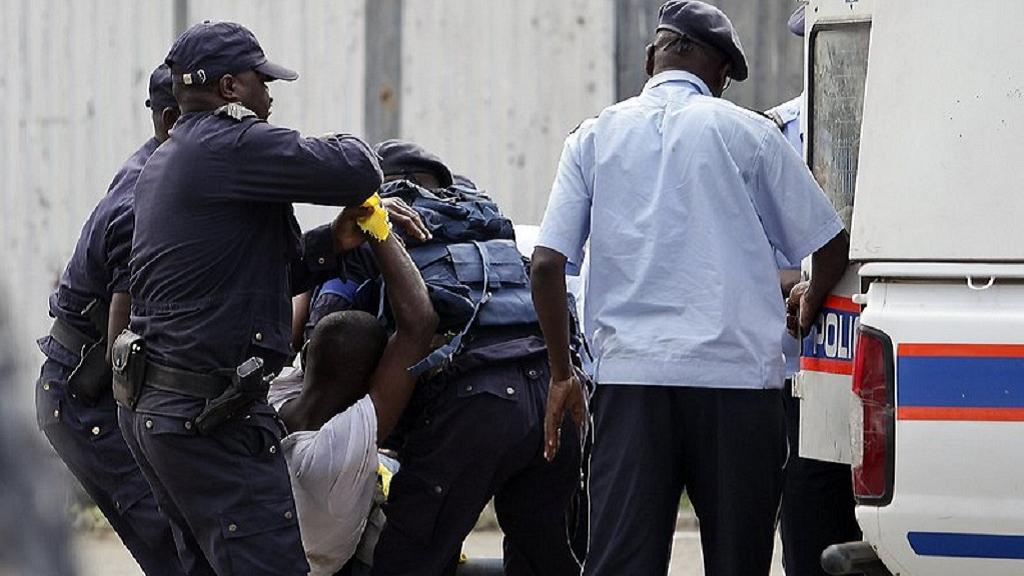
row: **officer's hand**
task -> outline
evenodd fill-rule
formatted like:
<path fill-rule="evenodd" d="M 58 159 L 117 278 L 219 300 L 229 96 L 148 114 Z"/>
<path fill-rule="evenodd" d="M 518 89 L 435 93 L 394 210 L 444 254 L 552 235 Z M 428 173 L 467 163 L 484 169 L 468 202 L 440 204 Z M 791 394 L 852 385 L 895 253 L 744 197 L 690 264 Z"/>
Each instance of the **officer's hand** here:
<path fill-rule="evenodd" d="M 424 242 L 432 238 L 432 236 L 417 212 L 401 199 L 393 198 L 385 198 L 381 200 L 381 206 L 388 212 L 391 223 L 401 229 L 408 238 L 417 240 L 419 242 Z"/>
<path fill-rule="evenodd" d="M 365 234 L 359 226 L 357 221 L 361 218 L 369 216 L 373 211 L 372 207 L 353 206 L 345 208 L 335 219 L 331 224 L 334 251 L 339 254 L 344 253 L 359 247 L 366 239 Z"/>
<path fill-rule="evenodd" d="M 564 380 L 550 380 L 544 426 L 545 434 L 544 457 L 549 461 L 553 461 L 558 452 L 560 445 L 560 434 L 565 412 L 569 411 L 577 427 L 582 431 L 587 412 L 586 397 L 580 380 L 575 374 Z"/>
<path fill-rule="evenodd" d="M 790 292 L 790 297 L 786 298 L 785 303 L 785 327 L 795 339 L 800 337 L 799 331 L 803 325 L 803 308 L 802 304 L 804 297 L 807 293 L 807 289 L 811 286 L 810 282 L 805 281 L 797 283 Z"/>

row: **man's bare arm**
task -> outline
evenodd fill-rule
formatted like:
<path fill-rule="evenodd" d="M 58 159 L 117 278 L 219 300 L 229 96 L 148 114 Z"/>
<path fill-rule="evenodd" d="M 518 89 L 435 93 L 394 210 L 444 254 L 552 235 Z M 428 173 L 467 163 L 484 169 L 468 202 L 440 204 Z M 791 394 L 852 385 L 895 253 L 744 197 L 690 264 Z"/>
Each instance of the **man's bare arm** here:
<path fill-rule="evenodd" d="M 108 316 L 108 328 L 106 354 L 106 361 L 110 364 L 112 347 L 113 343 L 123 330 L 128 328 L 130 319 L 131 297 L 129 293 L 125 292 L 115 292 L 112 295 Z"/>
<path fill-rule="evenodd" d="M 377 415 L 377 438 L 379 444 L 388 436 L 406 407 L 415 385 L 416 379 L 407 369 L 423 358 L 427 353 L 437 325 L 438 319 L 429 299 L 426 287 L 418 270 L 395 235 L 391 234 L 385 242 L 369 241 L 387 288 L 389 300 L 397 329 L 390 339 L 371 379 L 369 393 Z"/>
<path fill-rule="evenodd" d="M 551 376 L 549 385 L 545 421 L 544 457 L 550 461 L 554 459 L 559 449 L 560 430 L 566 410 L 570 412 L 577 426 L 582 426 L 586 411 L 586 402 L 581 385 L 576 377 L 570 358 L 570 346 L 568 303 L 565 279 L 566 256 L 554 250 L 539 246 L 533 252 L 531 272 L 532 297 L 547 347 Z"/>

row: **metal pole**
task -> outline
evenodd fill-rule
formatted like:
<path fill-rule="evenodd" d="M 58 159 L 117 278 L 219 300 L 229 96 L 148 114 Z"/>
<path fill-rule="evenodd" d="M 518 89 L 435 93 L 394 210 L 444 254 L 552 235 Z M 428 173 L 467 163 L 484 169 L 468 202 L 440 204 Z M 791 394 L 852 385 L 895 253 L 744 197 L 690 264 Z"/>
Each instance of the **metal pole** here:
<path fill-rule="evenodd" d="M 366 38 L 365 71 L 365 138 L 372 143 L 400 136 L 401 106 L 402 0 L 366 0 L 365 34 Z"/>
<path fill-rule="evenodd" d="M 184 32 L 188 28 L 189 4 L 188 0 L 174 0 L 173 7 L 173 36 L 176 38 Z"/>

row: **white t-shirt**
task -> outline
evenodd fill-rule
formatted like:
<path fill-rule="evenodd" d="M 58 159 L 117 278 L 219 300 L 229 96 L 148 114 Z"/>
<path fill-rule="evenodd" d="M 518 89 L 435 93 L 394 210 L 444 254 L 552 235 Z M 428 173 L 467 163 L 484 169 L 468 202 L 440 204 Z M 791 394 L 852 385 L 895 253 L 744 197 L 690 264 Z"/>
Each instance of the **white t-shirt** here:
<path fill-rule="evenodd" d="M 378 468 L 376 412 L 368 394 L 343 412 L 334 416 L 318 430 L 293 432 L 281 440 L 281 448 L 288 465 L 302 539 L 312 576 L 333 575 L 354 555 L 366 525 L 374 494 Z M 270 387 L 268 401 L 278 410 L 288 401 L 298 396 L 302 389 L 301 371 L 276 379 Z"/>

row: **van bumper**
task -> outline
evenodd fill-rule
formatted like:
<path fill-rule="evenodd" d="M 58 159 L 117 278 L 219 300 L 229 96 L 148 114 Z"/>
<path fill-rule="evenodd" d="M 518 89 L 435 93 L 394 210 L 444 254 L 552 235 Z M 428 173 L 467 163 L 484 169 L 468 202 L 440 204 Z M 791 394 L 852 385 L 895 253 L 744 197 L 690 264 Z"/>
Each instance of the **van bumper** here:
<path fill-rule="evenodd" d="M 821 557 L 821 565 L 826 572 L 833 576 L 863 575 L 868 576 L 893 576 L 879 558 L 875 550 L 869 543 L 861 541 L 833 545 L 826 548 Z"/>

